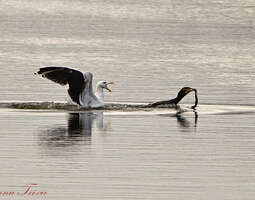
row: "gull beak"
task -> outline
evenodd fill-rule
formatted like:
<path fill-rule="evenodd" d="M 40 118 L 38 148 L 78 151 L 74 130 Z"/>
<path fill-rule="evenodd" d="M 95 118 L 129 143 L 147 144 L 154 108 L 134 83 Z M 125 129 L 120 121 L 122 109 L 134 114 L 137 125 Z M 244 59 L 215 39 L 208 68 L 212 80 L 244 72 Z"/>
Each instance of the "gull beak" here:
<path fill-rule="evenodd" d="M 115 83 L 113 82 L 108 82 L 106 85 L 105 89 L 109 91 L 110 92 L 112 92 L 112 90 L 108 88 L 108 85 L 113 84 Z"/>

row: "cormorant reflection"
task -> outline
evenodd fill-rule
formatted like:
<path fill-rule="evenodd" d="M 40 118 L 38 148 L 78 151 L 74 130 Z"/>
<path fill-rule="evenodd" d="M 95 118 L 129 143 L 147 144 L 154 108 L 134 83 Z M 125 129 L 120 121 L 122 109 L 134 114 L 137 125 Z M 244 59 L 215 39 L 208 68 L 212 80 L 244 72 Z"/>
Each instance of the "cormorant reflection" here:
<path fill-rule="evenodd" d="M 192 127 L 196 128 L 197 126 L 198 119 L 198 115 L 197 112 L 194 111 L 194 123 L 191 122 L 186 118 L 182 115 L 180 114 L 176 114 L 175 116 L 177 120 L 178 125 L 183 129 L 187 130 L 191 128 Z"/>
<path fill-rule="evenodd" d="M 90 144 L 91 140 L 91 137 L 93 129 L 93 123 L 96 119 L 97 121 L 97 128 L 104 131 L 103 112 L 94 113 L 92 112 L 88 112 L 84 113 L 72 113 L 68 114 L 67 126 L 65 127 L 61 126 L 47 129 L 40 134 L 40 142 L 42 145 L 53 146 L 63 146 L 76 144 L 81 142 L 86 144 Z"/>

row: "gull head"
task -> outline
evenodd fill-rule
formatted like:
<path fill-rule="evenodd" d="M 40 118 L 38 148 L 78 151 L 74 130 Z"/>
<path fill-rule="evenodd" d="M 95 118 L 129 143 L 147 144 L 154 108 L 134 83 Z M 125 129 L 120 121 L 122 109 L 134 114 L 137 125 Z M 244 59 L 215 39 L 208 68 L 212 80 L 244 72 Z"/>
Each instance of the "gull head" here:
<path fill-rule="evenodd" d="M 109 92 L 113 92 L 112 91 L 111 88 L 110 90 L 108 86 L 112 84 L 114 84 L 114 82 L 103 81 L 99 81 L 97 84 L 97 88 L 100 88 L 108 90 Z"/>

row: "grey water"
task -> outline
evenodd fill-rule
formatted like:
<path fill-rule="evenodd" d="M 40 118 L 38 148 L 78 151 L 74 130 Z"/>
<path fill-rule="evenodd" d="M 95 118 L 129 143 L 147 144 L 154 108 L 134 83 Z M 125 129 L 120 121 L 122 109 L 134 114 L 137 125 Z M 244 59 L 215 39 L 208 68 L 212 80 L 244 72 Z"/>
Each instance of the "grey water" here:
<path fill-rule="evenodd" d="M 0 108 L 0 198 L 13 199 L 181 199 L 254 199 L 255 191 L 255 127 L 254 123 L 255 111 L 254 95 L 255 81 L 255 22 L 255 2 L 251 0 L 242 1 L 220 0 L 213 1 L 203 0 L 138 0 L 89 0 L 85 1 L 49 0 L 0 1 L 0 102 L 20 102 L 41 101 L 68 102 L 66 88 L 32 74 L 41 66 L 65 66 L 75 68 L 84 72 L 89 71 L 94 74 L 94 81 L 105 80 L 114 81 L 111 94 L 105 93 L 105 102 L 130 103 L 146 103 L 175 97 L 179 89 L 186 86 L 198 89 L 199 105 L 195 113 L 190 110 L 177 116 L 175 110 L 134 112 L 112 111 L 78 112 L 46 110 L 23 110 Z M 20 195 L 31 184 L 38 184 L 29 190 L 47 192 L 45 196 Z M 184 107 L 194 102 L 194 97 L 190 93 L 180 104 Z M 4 196 L 4 192 L 15 192 L 11 195 Z"/>

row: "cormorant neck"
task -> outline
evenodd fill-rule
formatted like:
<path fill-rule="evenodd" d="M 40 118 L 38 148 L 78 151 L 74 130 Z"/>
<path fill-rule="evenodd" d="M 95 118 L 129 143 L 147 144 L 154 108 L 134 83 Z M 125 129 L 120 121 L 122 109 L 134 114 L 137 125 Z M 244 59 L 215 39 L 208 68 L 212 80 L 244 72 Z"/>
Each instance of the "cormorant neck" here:
<path fill-rule="evenodd" d="M 177 105 L 182 99 L 184 96 L 179 96 L 179 95 L 175 98 L 170 100 L 171 102 Z"/>

